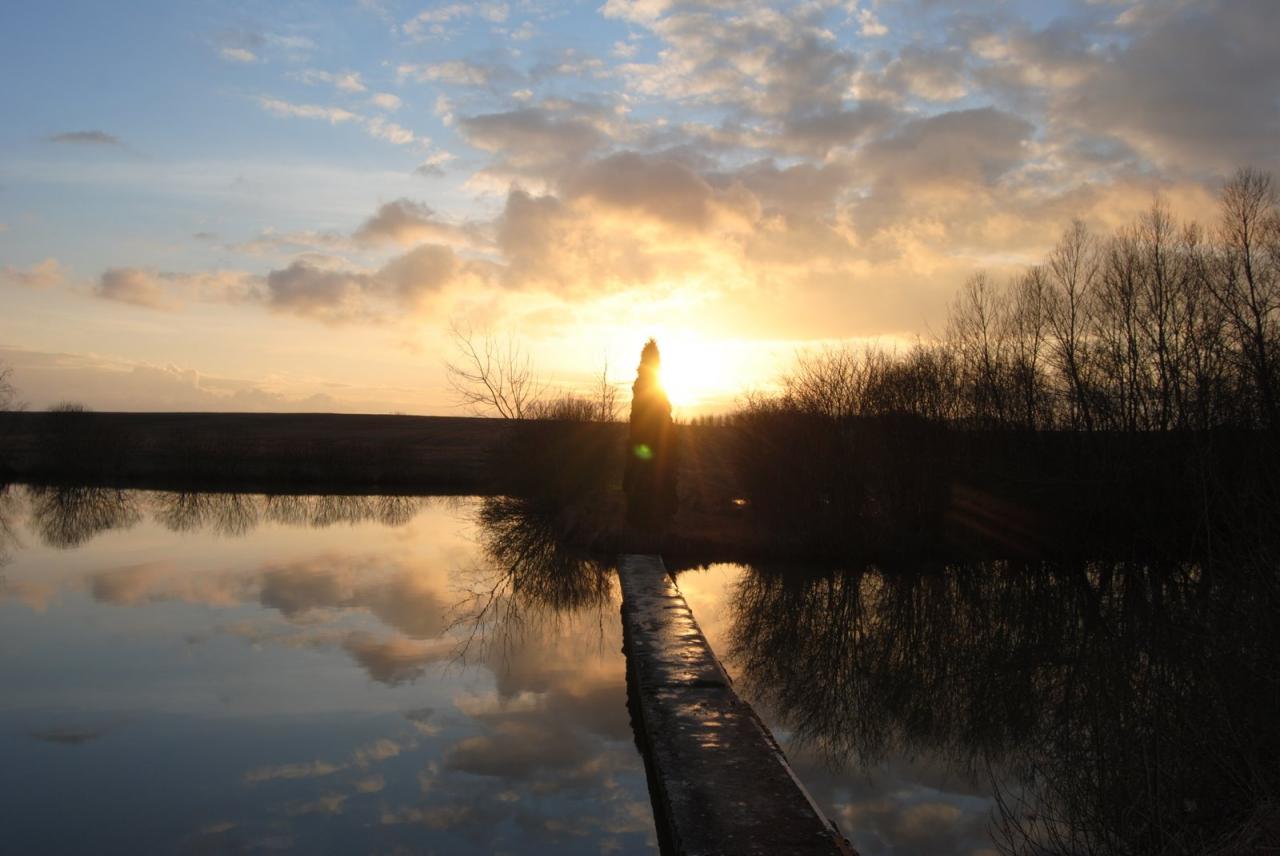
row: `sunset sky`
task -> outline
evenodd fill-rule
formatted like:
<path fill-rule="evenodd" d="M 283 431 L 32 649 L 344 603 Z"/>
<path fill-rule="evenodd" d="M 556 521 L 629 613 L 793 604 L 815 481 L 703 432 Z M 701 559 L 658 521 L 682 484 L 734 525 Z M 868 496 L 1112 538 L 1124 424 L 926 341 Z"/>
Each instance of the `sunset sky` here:
<path fill-rule="evenodd" d="M 587 384 L 607 359 L 613 379 L 629 385 L 643 339 L 655 334 L 682 380 L 676 402 L 686 414 L 726 408 L 742 389 L 766 384 L 797 350 L 843 339 L 897 345 L 940 331 L 953 290 L 978 268 L 1001 277 L 1040 257 L 1074 216 L 1104 230 L 1128 221 L 1160 192 L 1178 215 L 1212 223 L 1216 188 L 1237 166 L 1280 167 L 1280 3 L 1270 0 L 1111 2 L 809 2 L 805 3 L 553 2 L 434 3 L 360 0 L 327 3 L 171 1 L 5 3 L 0 25 L 0 358 L 29 407 L 76 399 L 97 409 L 257 410 L 458 413 L 442 372 L 451 320 L 520 340 L 553 386 Z"/>

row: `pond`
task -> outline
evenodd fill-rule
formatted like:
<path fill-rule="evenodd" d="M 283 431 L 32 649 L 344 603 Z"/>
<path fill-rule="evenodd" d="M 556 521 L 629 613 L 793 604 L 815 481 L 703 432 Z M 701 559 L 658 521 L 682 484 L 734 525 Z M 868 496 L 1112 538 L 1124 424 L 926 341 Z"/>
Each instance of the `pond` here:
<path fill-rule="evenodd" d="M 639 853 L 658 849 L 645 773 L 629 719 L 616 572 L 610 563 L 583 559 L 562 544 L 563 520 L 537 514 L 517 500 L 355 496 L 277 496 L 9 486 L 0 500 L 0 851 L 59 853 L 212 852 L 255 850 L 342 853 L 380 852 Z M 1264 852 L 1280 835 L 1280 591 L 1272 565 L 1262 553 L 1234 561 L 996 560 L 815 567 L 782 563 L 696 565 L 676 571 L 678 585 L 741 694 L 769 726 L 817 803 L 864 855 L 895 854 Z"/>
<path fill-rule="evenodd" d="M 816 801 L 863 854 L 1095 853 L 1227 854 L 1276 852 L 1280 837 L 1280 637 L 1280 584 L 1265 554 L 1243 552 L 1232 558 L 1210 563 L 1165 559 L 998 560 L 807 567 L 783 563 L 697 567 L 677 574 L 678 584 L 740 692 L 767 723 Z"/>
<path fill-rule="evenodd" d="M 314 853 L 405 852 L 649 852 L 657 848 L 645 774 L 628 719 L 616 581 L 601 575 L 588 595 L 550 609 L 512 589 L 512 579 L 487 554 L 476 522 L 480 501 L 387 497 L 264 496 L 10 487 L 3 495 L 0 600 L 0 852 L 139 853 L 283 850 Z"/>
<path fill-rule="evenodd" d="M 807 685 L 803 699 L 779 697 L 776 691 L 777 667 L 766 666 L 744 648 L 740 636 L 753 620 L 743 596 L 758 582 L 756 569 L 738 564 L 717 564 L 680 574 L 677 582 L 708 640 L 733 679 L 738 693 L 753 706 L 782 746 L 797 776 L 829 819 L 833 820 L 862 856 L 899 853 L 971 856 L 995 853 L 989 826 L 995 805 L 992 783 L 983 771 L 949 763 L 948 757 L 930 753 L 919 757 L 908 750 L 838 755 L 836 729 L 853 740 L 859 725 L 839 717 L 855 712 L 859 705 L 857 698 L 835 699 L 831 697 L 854 687 L 819 669 L 831 665 L 830 660 L 814 661 L 807 670 L 799 660 L 790 660 L 784 668 L 794 670 L 793 685 Z M 805 735 L 804 726 L 816 724 L 820 717 L 832 717 L 821 735 Z M 836 709 L 817 713 L 812 709 L 825 696 Z M 774 619 L 780 628 L 796 616 L 775 615 Z M 758 677 L 747 671 L 759 667 Z"/>

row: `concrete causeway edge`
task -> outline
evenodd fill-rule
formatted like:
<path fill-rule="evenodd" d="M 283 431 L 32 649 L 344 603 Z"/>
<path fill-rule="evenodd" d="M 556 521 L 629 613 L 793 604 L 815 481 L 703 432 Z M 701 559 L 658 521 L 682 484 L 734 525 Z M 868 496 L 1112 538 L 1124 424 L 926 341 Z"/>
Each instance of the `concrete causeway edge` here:
<path fill-rule="evenodd" d="M 621 554 L 618 564 L 623 600 L 622 613 L 629 693 L 638 739 L 644 752 L 659 833 L 664 848 L 678 854 L 838 854 L 856 856 L 856 852 L 824 815 L 798 779 L 775 740 L 751 707 L 739 698 L 659 555 Z"/>

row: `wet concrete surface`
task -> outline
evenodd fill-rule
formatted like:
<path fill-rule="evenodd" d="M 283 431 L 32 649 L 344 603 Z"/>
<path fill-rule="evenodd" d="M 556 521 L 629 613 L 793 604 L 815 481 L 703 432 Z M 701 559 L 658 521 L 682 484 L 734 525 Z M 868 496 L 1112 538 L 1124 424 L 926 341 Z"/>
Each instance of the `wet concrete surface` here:
<path fill-rule="evenodd" d="M 680 854 L 857 854 L 824 816 L 796 778 L 779 747 L 753 710 L 735 694 L 730 678 L 715 657 L 682 595 L 658 556 L 629 554 L 619 557 L 625 647 L 628 663 L 628 680 L 639 739 L 646 754 L 656 818 L 665 835 L 664 847 Z"/>

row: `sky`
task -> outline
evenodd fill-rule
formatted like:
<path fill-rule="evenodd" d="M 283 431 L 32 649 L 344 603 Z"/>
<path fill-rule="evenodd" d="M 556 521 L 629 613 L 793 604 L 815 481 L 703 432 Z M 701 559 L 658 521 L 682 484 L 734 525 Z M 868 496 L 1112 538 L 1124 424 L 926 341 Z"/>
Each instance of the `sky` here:
<path fill-rule="evenodd" d="M 900 0 L 778 3 L 647 0 L 481 2 L 142 0 L 135 2 L 7 2 L 0 19 L 0 358 L 29 408 L 71 399 L 98 409 L 461 413 L 443 371 L 455 326 L 524 348 L 552 392 L 588 386 L 606 366 L 612 382 L 629 385 L 643 340 L 658 337 L 679 413 L 727 410 L 744 390 L 766 388 L 797 351 L 850 341 L 893 349 L 941 332 L 956 287 L 979 269 L 1002 279 L 1040 258 L 1075 217 L 1104 232 L 1130 221 L 1160 195 L 1178 216 L 1212 224 L 1217 188 L 1239 166 L 1280 166 L 1280 4 L 1270 0 L 1064 2 Z"/>

